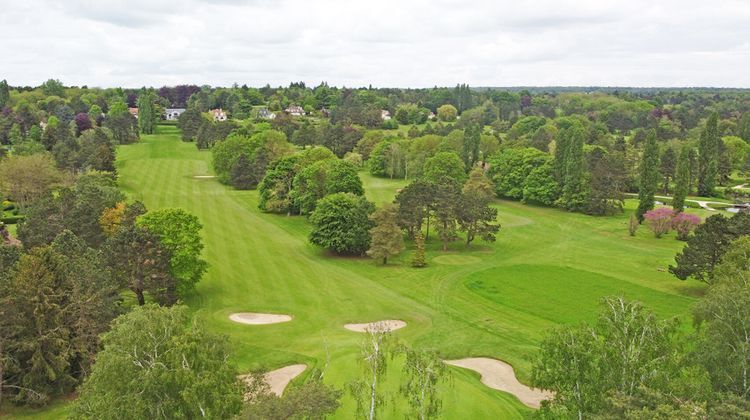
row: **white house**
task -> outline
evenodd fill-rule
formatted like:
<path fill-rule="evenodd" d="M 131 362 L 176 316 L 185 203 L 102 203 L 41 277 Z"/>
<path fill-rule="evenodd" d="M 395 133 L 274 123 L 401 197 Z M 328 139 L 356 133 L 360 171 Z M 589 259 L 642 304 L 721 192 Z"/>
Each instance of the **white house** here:
<path fill-rule="evenodd" d="M 387 110 L 381 110 L 381 119 L 384 121 L 390 120 L 391 119 L 391 115 L 389 111 Z"/>
<path fill-rule="evenodd" d="M 299 106 L 290 106 L 284 110 L 286 113 L 292 116 L 304 116 L 305 112 L 303 108 Z"/>
<path fill-rule="evenodd" d="M 260 108 L 257 113 L 257 117 L 261 119 L 266 119 L 271 120 L 276 118 L 276 114 L 270 111 L 266 108 Z"/>
<path fill-rule="evenodd" d="M 164 119 L 169 120 L 177 120 L 182 113 L 185 112 L 185 108 L 166 108 L 164 112 Z"/>
<path fill-rule="evenodd" d="M 227 119 L 227 114 L 220 107 L 219 109 L 215 109 L 209 110 L 209 112 L 215 121 L 226 121 Z"/>

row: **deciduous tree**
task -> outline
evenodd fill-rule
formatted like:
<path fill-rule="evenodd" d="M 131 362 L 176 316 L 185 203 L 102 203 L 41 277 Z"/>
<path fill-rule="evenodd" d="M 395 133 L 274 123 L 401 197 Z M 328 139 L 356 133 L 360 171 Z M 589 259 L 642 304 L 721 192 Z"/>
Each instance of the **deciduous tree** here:
<path fill-rule="evenodd" d="M 370 215 L 370 220 L 375 224 L 370 230 L 371 241 L 369 250 L 367 250 L 367 255 L 376 260 L 381 260 L 383 265 L 387 264 L 388 258 L 399 255 L 404 247 L 402 229 L 397 225 L 398 215 L 398 205 L 386 203 L 381 208 L 377 209 Z"/>

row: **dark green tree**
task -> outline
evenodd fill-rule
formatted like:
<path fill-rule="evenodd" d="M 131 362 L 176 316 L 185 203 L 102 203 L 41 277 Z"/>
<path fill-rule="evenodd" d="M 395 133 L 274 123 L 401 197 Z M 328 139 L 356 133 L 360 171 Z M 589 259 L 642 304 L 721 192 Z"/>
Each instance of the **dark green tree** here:
<path fill-rule="evenodd" d="M 661 156 L 659 170 L 663 179 L 663 184 L 662 192 L 667 195 L 669 192 L 670 181 L 676 176 L 675 174 L 677 162 L 677 155 L 673 149 L 670 147 L 663 152 Z"/>
<path fill-rule="evenodd" d="M 698 194 L 701 196 L 713 196 L 718 174 L 719 147 L 718 118 L 718 114 L 714 112 L 710 116 L 707 121 L 705 127 L 701 133 L 698 145 Z"/>
<path fill-rule="evenodd" d="M 373 226 L 373 222 L 368 218 L 374 210 L 374 205 L 361 196 L 350 193 L 336 193 L 324 197 L 318 203 L 310 218 L 313 228 L 309 237 L 311 243 L 324 247 L 339 254 L 354 255 L 363 255 L 370 245 L 370 235 L 369 231 Z"/>
<path fill-rule="evenodd" d="M 418 268 L 426 266 L 425 247 L 425 241 L 424 236 L 420 229 L 414 233 L 415 251 L 411 261 L 411 266 Z"/>
<path fill-rule="evenodd" d="M 366 251 L 367 255 L 376 260 L 381 260 L 383 265 L 387 264 L 388 258 L 399 255 L 404 248 L 403 233 L 397 223 L 398 219 L 398 205 L 386 203 L 381 208 L 376 209 L 370 216 L 370 220 L 375 224 L 370 230 L 371 241 L 370 248 Z"/>
<path fill-rule="evenodd" d="M 450 152 L 440 152 L 425 161 L 423 178 L 426 180 L 436 183 L 443 178 L 449 178 L 454 180 L 459 183 L 463 183 L 466 179 L 466 175 L 464 163 L 456 153 Z"/>
<path fill-rule="evenodd" d="M 401 227 L 406 230 L 410 238 L 414 238 L 415 233 L 422 230 L 423 223 L 427 222 L 427 235 L 429 235 L 429 219 L 431 212 L 434 208 L 435 194 L 436 187 L 434 183 L 422 180 L 416 180 L 411 183 L 399 191 L 394 201 L 398 204 L 399 213 L 398 222 Z"/>
<path fill-rule="evenodd" d="M 675 181 L 675 185 L 672 204 L 673 208 L 676 212 L 682 212 L 684 207 L 686 198 L 689 193 L 690 185 L 690 148 L 684 145 L 680 152 L 676 168 Z"/>
<path fill-rule="evenodd" d="M 647 135 L 639 170 L 639 204 L 635 214 L 639 222 L 643 222 L 645 213 L 654 208 L 654 198 L 657 188 L 659 176 L 659 154 L 655 131 L 651 130 Z"/>
<path fill-rule="evenodd" d="M 179 115 L 177 127 L 181 130 L 181 136 L 183 141 L 193 141 L 197 137 L 198 131 L 206 118 L 203 115 L 198 109 L 192 107 L 185 110 L 186 111 Z"/>
<path fill-rule="evenodd" d="M 4 108 L 8 103 L 10 98 L 9 86 L 7 82 L 7 80 L 3 79 L 5 80 L 0 81 L 0 109 Z"/>
<path fill-rule="evenodd" d="M 143 134 L 153 134 L 155 131 L 157 122 L 160 116 L 157 113 L 156 108 L 154 103 L 156 99 L 154 94 L 149 91 L 143 90 L 139 93 L 137 102 L 138 112 L 138 121 L 140 132 Z"/>
<path fill-rule="evenodd" d="M 567 145 L 567 149 L 565 153 L 565 161 L 562 194 L 558 201 L 559 206 L 571 211 L 581 211 L 584 209 L 587 199 L 589 187 L 583 148 L 585 133 L 582 127 L 578 126 L 574 126 L 565 130 L 570 130 L 568 139 L 566 141 Z"/>

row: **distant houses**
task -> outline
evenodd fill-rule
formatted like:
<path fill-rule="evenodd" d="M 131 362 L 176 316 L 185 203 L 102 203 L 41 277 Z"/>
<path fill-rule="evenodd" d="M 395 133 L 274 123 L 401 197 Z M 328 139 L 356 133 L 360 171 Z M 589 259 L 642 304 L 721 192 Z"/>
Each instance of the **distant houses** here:
<path fill-rule="evenodd" d="M 387 121 L 391 119 L 391 115 L 389 111 L 387 110 L 381 110 L 381 118 L 383 121 Z"/>
<path fill-rule="evenodd" d="M 284 110 L 286 113 L 292 116 L 304 116 L 305 112 L 303 108 L 299 106 L 290 106 Z"/>
<path fill-rule="evenodd" d="M 227 113 L 220 108 L 218 109 L 212 109 L 208 111 L 211 116 L 212 116 L 214 121 L 226 121 L 227 119 Z"/>
<path fill-rule="evenodd" d="M 257 112 L 257 118 L 271 120 L 276 118 L 276 114 L 270 111 L 267 108 L 263 107 L 265 108 L 260 108 Z"/>
<path fill-rule="evenodd" d="M 177 120 L 182 113 L 185 112 L 185 108 L 166 108 L 163 115 L 165 120 Z"/>
<path fill-rule="evenodd" d="M 138 118 L 138 108 L 136 107 L 129 107 L 128 110 L 129 113 L 136 118 Z"/>

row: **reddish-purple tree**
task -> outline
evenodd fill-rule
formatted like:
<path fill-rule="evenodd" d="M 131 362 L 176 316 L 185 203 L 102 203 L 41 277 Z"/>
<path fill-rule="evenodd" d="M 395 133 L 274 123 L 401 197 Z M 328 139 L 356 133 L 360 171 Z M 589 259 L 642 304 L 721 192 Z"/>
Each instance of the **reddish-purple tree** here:
<path fill-rule="evenodd" d="M 78 136 L 84 131 L 92 128 L 92 123 L 91 119 L 87 113 L 78 113 L 74 119 L 76 126 L 76 136 Z"/>
<path fill-rule="evenodd" d="M 673 214 L 673 209 L 665 207 L 662 207 L 647 211 L 644 215 L 645 220 L 648 222 L 649 226 L 654 233 L 656 238 L 659 238 L 670 231 Z"/>
<path fill-rule="evenodd" d="M 687 241 L 690 234 L 701 222 L 701 218 L 699 216 L 682 212 L 680 212 L 673 217 L 671 222 L 672 227 L 677 233 L 677 239 L 680 240 Z"/>

